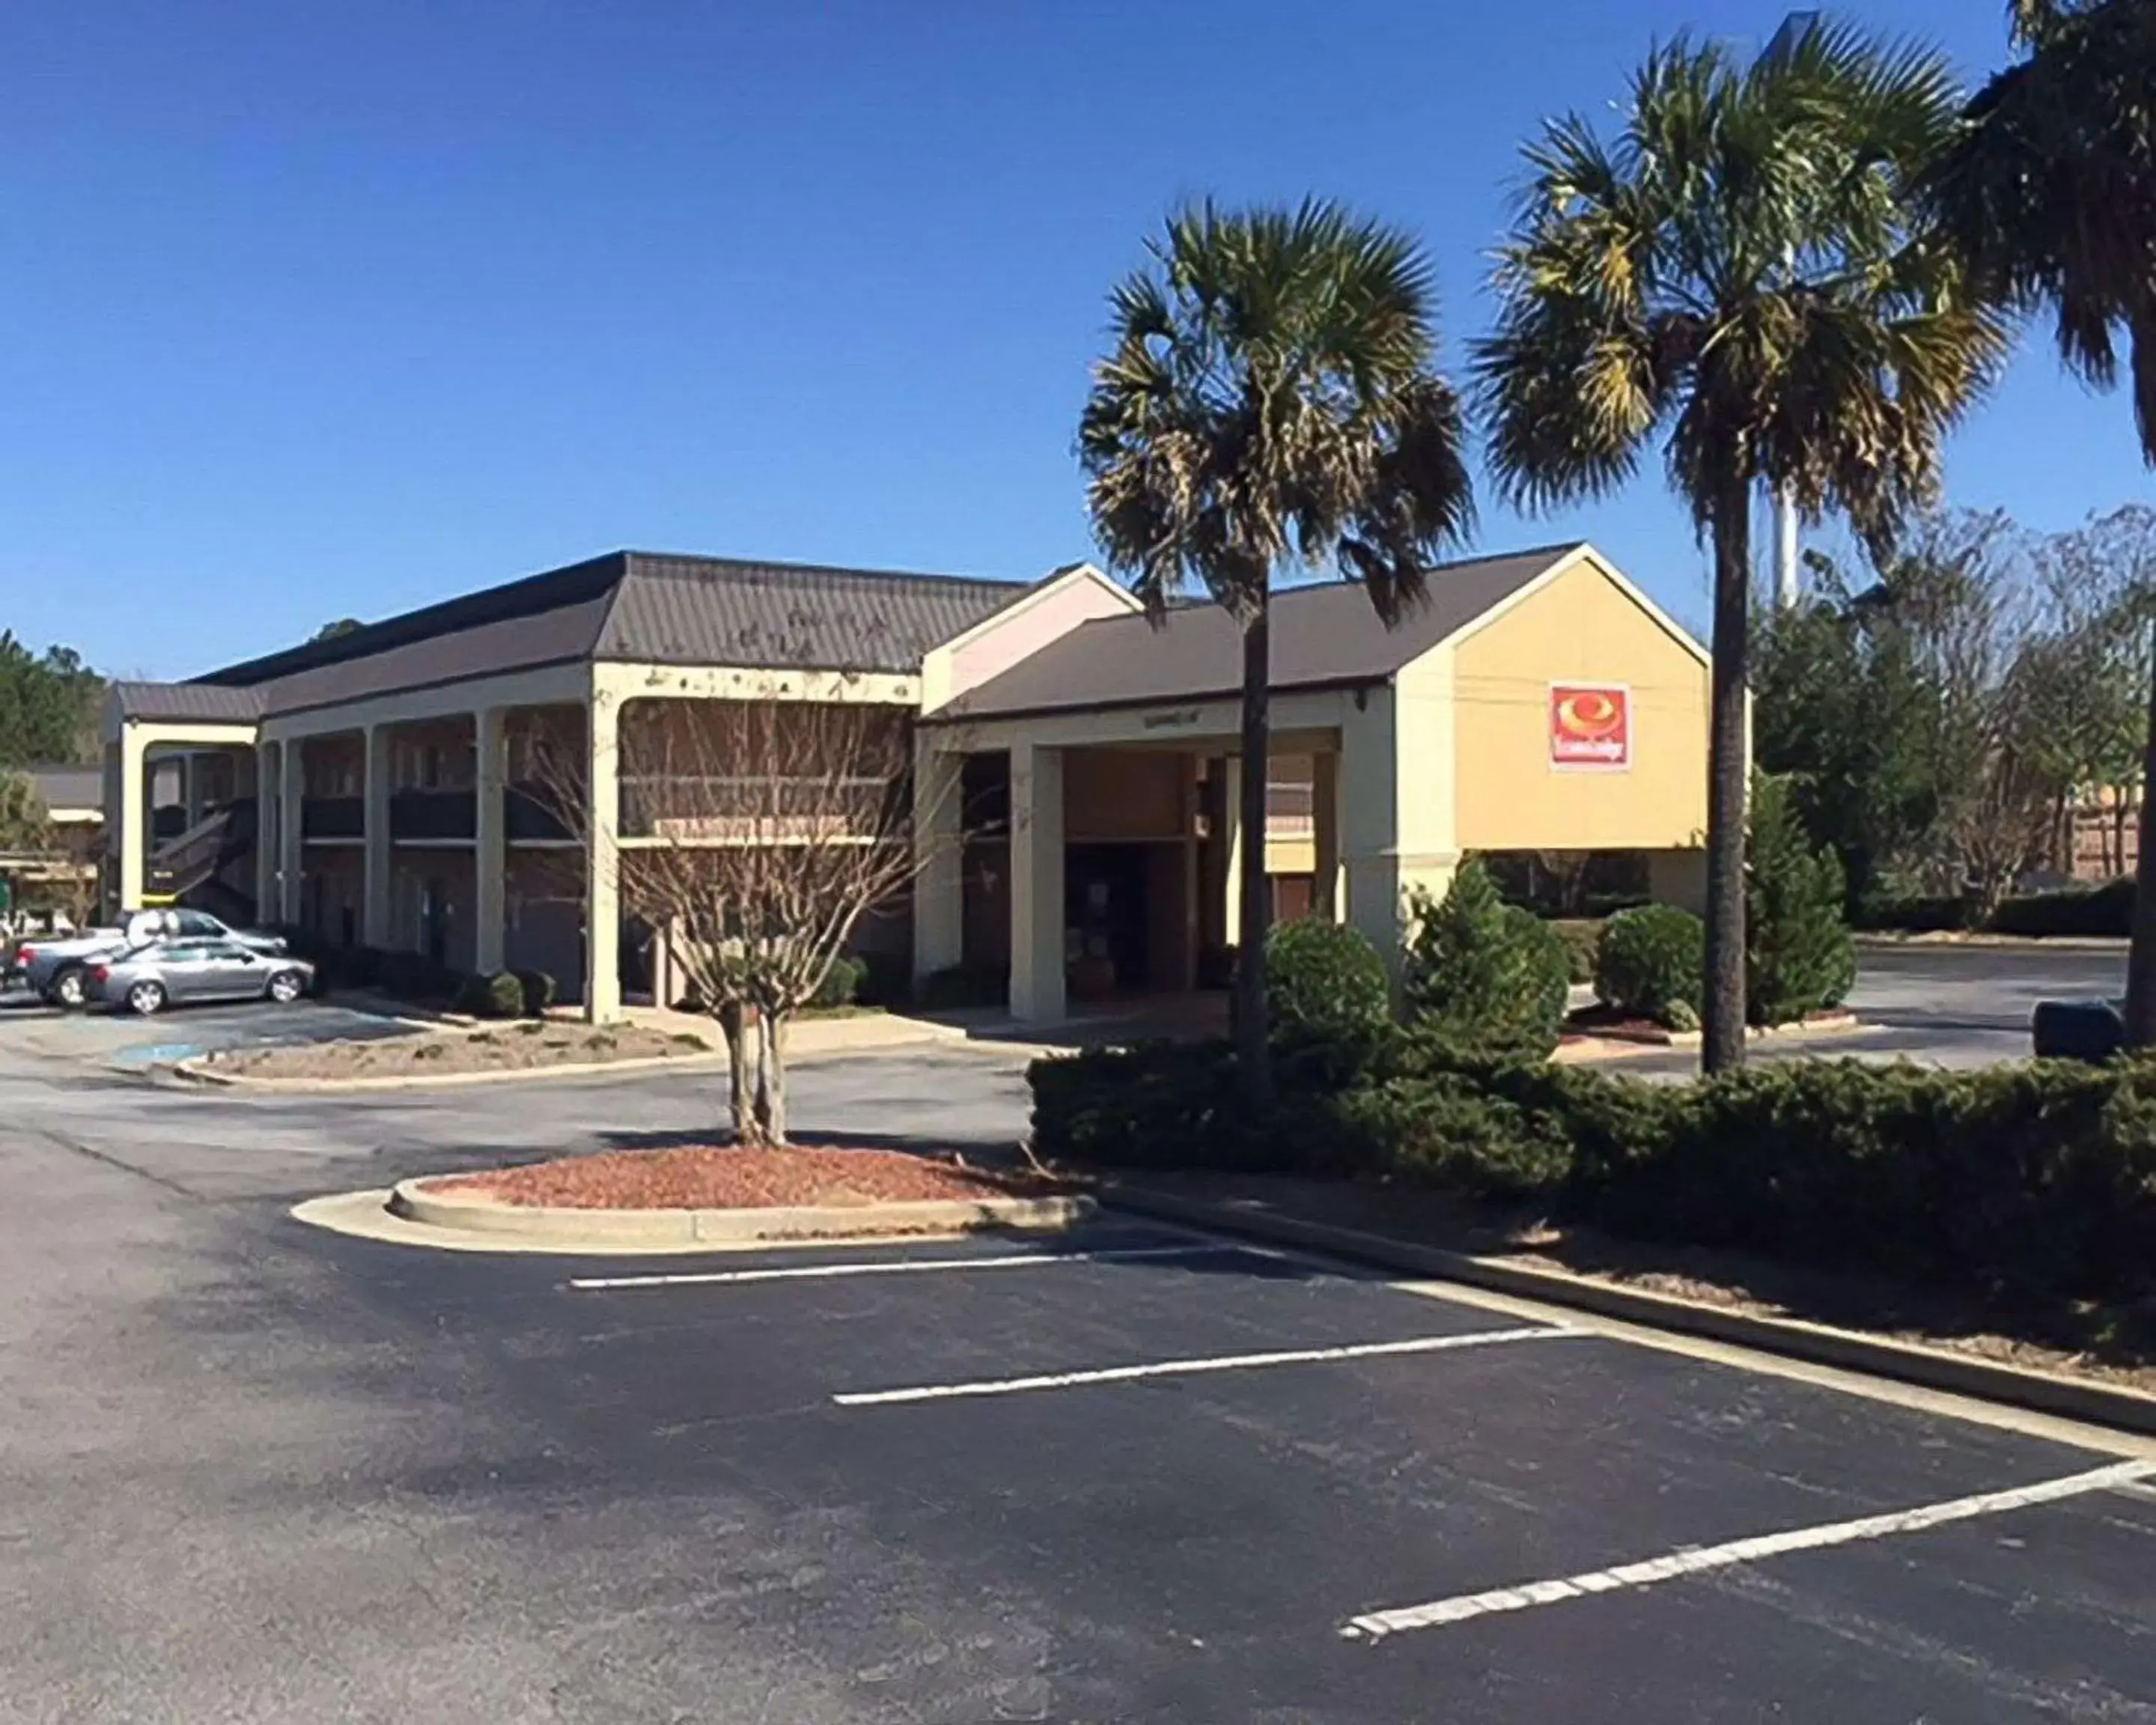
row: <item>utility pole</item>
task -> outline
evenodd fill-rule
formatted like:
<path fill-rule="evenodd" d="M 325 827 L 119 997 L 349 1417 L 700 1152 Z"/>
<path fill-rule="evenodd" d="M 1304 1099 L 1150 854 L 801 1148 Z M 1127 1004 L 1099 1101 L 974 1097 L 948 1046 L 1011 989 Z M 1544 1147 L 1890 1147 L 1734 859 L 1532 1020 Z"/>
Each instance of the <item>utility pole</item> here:
<path fill-rule="evenodd" d="M 1799 602 L 1799 525 L 1795 500 L 1787 486 L 1773 487 L 1770 493 L 1775 513 L 1775 598 L 1779 609 L 1793 610 Z M 1821 14 L 1815 9 L 1789 12 L 1763 53 L 1763 59 L 1785 52 L 1806 33 L 1818 25 Z"/>

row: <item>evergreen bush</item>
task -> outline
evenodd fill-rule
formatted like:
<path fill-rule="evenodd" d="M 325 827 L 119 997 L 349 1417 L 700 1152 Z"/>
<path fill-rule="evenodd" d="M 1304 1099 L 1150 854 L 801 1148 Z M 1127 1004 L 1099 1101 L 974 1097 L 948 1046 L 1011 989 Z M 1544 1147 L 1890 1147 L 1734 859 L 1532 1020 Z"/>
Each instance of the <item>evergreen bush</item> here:
<path fill-rule="evenodd" d="M 1605 926 L 1597 953 L 1594 983 L 1599 999 L 1614 1010 L 1674 1028 L 1686 1015 L 1696 1028 L 1703 993 L 1704 929 L 1699 918 L 1676 906 L 1648 904 L 1619 912 Z"/>
<path fill-rule="evenodd" d="M 1460 865 L 1442 902 L 1419 888 L 1409 896 L 1409 914 L 1412 926 L 1404 959 L 1404 996 L 1417 1033 L 1466 1047 L 1546 1055 L 1557 1044 L 1565 1011 L 1571 962 L 1563 938 L 1529 911 L 1503 902 L 1486 867 L 1471 858 Z"/>

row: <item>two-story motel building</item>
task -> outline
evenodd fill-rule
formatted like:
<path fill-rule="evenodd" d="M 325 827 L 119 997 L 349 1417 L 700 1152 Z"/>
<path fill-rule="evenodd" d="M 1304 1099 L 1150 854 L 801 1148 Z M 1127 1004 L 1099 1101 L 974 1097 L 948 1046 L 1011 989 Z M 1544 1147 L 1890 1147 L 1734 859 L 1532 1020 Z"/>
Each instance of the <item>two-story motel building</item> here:
<path fill-rule="evenodd" d="M 1656 896 L 1695 901 L 1705 814 L 1707 660 L 1703 650 L 1593 547 L 1580 543 L 1472 559 L 1432 571 L 1427 602 L 1389 630 L 1357 588 L 1329 583 L 1281 592 L 1273 621 L 1273 789 L 1257 844 L 1234 793 L 1240 655 L 1234 620 L 1213 605 L 1180 607 L 1156 625 L 1114 582 L 1082 563 L 1026 583 L 616 552 L 175 683 L 116 685 L 106 716 L 105 782 L 108 894 L 127 906 L 170 892 L 230 914 L 303 925 L 331 942 L 422 951 L 461 969 L 548 969 L 596 1020 L 652 983 L 639 930 L 629 930 L 601 847 L 654 843 L 666 789 L 621 772 L 624 717 L 642 702 L 862 701 L 888 708 L 912 726 L 919 875 L 910 901 L 865 937 L 906 950 L 916 977 L 957 965 L 1007 972 L 1013 1016 L 1035 1023 L 1062 1018 L 1074 974 L 1124 993 L 1186 990 L 1230 930 L 1240 870 L 1265 867 L 1278 913 L 1347 919 L 1393 951 L 1408 889 L 1441 890 L 1467 851 L 1636 852 Z M 572 840 L 530 782 L 540 747 L 581 751 L 589 809 Z M 152 783 L 177 782 L 179 835 L 153 842 Z"/>

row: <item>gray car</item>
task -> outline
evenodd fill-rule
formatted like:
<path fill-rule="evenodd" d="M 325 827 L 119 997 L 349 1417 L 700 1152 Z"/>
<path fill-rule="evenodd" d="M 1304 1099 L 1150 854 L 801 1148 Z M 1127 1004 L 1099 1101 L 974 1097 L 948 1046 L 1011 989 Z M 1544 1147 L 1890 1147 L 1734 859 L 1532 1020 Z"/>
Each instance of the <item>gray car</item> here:
<path fill-rule="evenodd" d="M 313 966 L 285 952 L 265 952 L 234 939 L 166 939 L 112 954 L 90 965 L 85 976 L 90 998 L 147 1016 L 172 1004 L 264 999 L 281 1004 L 292 1003 L 310 991 L 314 981 Z"/>
<path fill-rule="evenodd" d="M 233 941 L 264 955 L 284 951 L 283 938 L 270 933 L 232 929 L 214 916 L 191 908 L 167 908 L 132 911 L 116 927 L 85 931 L 77 936 L 23 942 L 15 951 L 13 966 L 27 985 L 48 1003 L 71 1009 L 84 1004 L 90 997 L 89 977 L 91 965 L 117 952 L 170 939 Z"/>

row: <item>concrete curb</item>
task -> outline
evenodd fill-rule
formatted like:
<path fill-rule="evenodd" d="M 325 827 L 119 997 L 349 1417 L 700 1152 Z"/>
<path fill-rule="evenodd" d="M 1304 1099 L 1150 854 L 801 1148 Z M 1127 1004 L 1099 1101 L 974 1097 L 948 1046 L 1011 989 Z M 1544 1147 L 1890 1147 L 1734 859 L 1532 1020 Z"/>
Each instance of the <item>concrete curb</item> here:
<path fill-rule="evenodd" d="M 652 1056 L 607 1062 L 572 1062 L 551 1065 L 468 1072 L 335 1079 L 263 1078 L 213 1069 L 206 1055 L 174 1063 L 170 1070 L 189 1081 L 209 1086 L 270 1094 L 331 1094 L 456 1088 L 472 1086 L 633 1074 L 664 1069 L 694 1072 L 722 1071 L 727 1064 L 723 1055 L 685 1055 L 673 1056 Z"/>
<path fill-rule="evenodd" d="M 603 1251 L 613 1247 L 729 1246 L 997 1230 L 1058 1230 L 1068 1228 L 1096 1213 L 1096 1199 L 1082 1195 L 1034 1199 L 1004 1198 L 754 1209 L 608 1210 L 508 1204 L 476 1194 L 426 1190 L 429 1178 L 402 1181 L 393 1188 L 386 1208 L 405 1220 L 461 1235 L 481 1235 L 563 1250 Z"/>
<path fill-rule="evenodd" d="M 2004 950 L 2033 953 L 2049 952 L 2124 953 L 2131 943 L 2123 937 L 2080 936 L 2030 937 L 1970 932 L 1942 932 L 1900 934 L 1881 931 L 1856 932 L 1852 937 L 1858 948 L 1891 951 L 1907 949 L 1950 949 Z"/>
<path fill-rule="evenodd" d="M 1552 1058 L 1559 1064 L 1592 1063 L 1648 1055 L 1694 1052 L 1702 1045 L 1702 1032 L 1667 1032 L 1660 1040 L 1641 1033 L 1619 1034 L 1584 1034 L 1581 1041 L 1561 1045 Z M 1816 1021 L 1784 1025 L 1746 1027 L 1746 1043 L 1754 1046 L 1802 1041 L 1883 1030 L 1886 1026 L 1860 1019 L 1851 1013 Z"/>
<path fill-rule="evenodd" d="M 1551 1270 L 1394 1240 L 1337 1225 L 1142 1188 L 1103 1186 L 1103 1203 L 1153 1219 L 1296 1247 L 1392 1270 L 1592 1312 L 1659 1330 L 1699 1336 L 1811 1363 L 2145 1435 L 2156 1435 L 2156 1395 L 1799 1320 L 1761 1317 Z"/>

